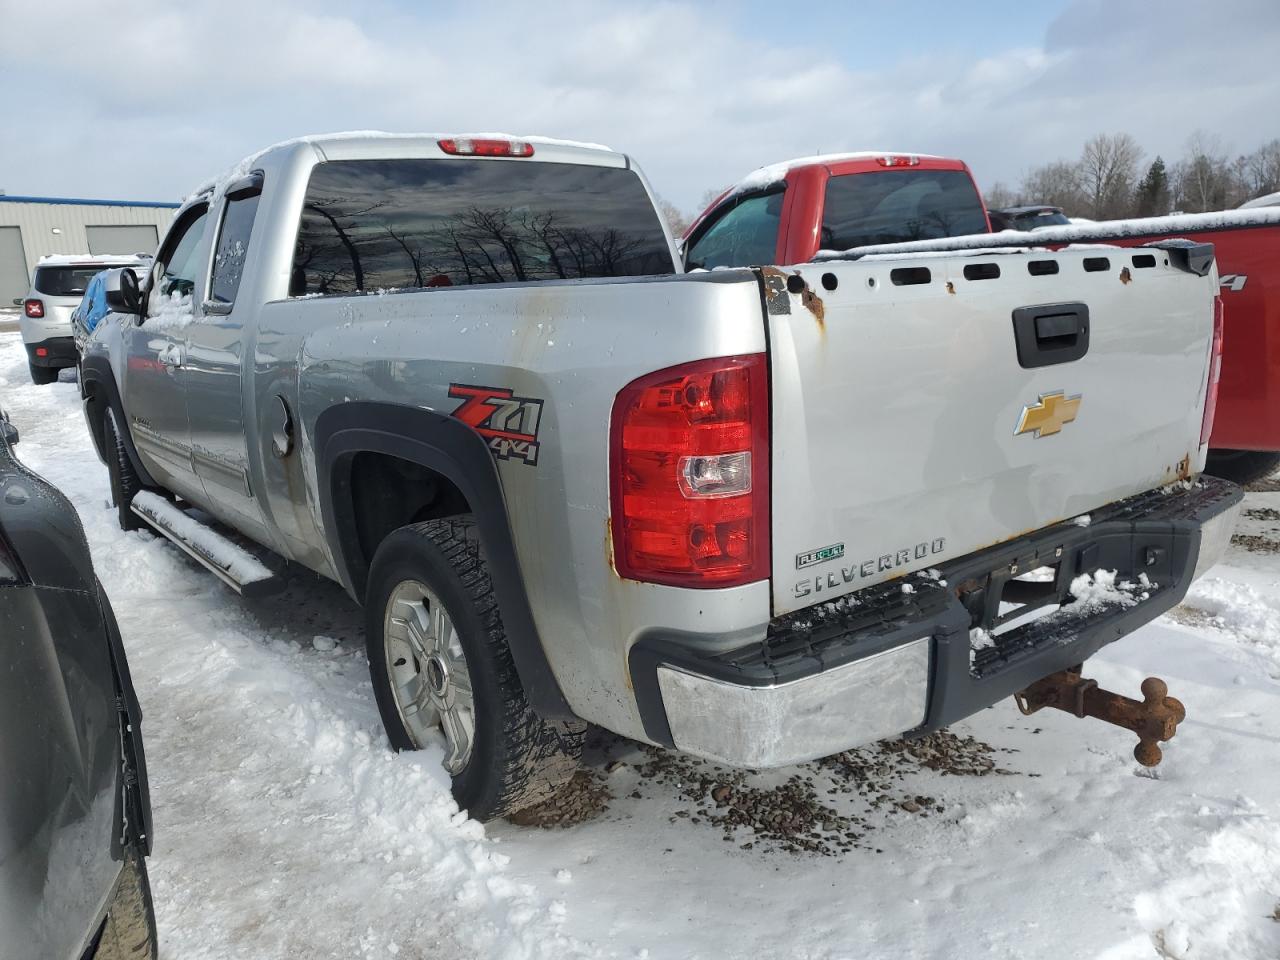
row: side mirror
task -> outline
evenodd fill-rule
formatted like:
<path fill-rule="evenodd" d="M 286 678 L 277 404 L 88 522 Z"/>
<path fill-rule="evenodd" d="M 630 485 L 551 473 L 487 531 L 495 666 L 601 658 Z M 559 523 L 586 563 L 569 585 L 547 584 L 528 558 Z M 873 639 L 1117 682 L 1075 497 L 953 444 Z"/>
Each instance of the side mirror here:
<path fill-rule="evenodd" d="M 0 438 L 10 446 L 16 445 L 19 441 L 19 430 L 9 420 L 7 414 L 0 413 Z"/>
<path fill-rule="evenodd" d="M 127 267 L 113 272 L 114 276 L 107 276 L 105 298 L 108 308 L 113 312 L 124 314 L 137 315 L 141 314 L 141 295 L 137 276 L 133 269 Z"/>

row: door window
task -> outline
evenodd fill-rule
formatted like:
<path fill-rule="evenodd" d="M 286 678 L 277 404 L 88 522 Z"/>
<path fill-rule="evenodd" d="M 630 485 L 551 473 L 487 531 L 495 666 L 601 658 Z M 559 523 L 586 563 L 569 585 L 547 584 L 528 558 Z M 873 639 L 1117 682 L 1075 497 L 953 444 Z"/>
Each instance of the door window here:
<path fill-rule="evenodd" d="M 234 303 L 242 275 L 260 194 L 255 194 L 241 199 L 228 200 L 225 207 L 212 269 L 209 300 L 224 304 Z"/>
<path fill-rule="evenodd" d="M 764 265 L 773 263 L 776 259 L 776 251 L 784 193 L 779 191 L 742 199 L 701 234 L 689 247 L 686 260 L 688 269 Z"/>
<path fill-rule="evenodd" d="M 184 226 L 180 226 L 176 235 L 167 238 L 166 247 L 156 265 L 160 272 L 160 291 L 167 296 L 171 295 L 188 296 L 193 292 L 198 271 L 197 258 L 207 221 L 207 207 L 201 209 Z"/>

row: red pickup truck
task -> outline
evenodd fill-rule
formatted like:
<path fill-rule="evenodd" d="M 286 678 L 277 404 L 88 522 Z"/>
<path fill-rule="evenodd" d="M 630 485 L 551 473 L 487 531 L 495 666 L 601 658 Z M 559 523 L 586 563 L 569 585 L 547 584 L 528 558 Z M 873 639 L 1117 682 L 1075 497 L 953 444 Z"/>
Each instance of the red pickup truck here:
<path fill-rule="evenodd" d="M 1179 236 L 1215 244 L 1226 326 L 1221 381 L 1207 470 L 1243 484 L 1267 475 L 1280 465 L 1280 207 L 1259 207 L 1214 213 L 1075 224 L 993 234 L 983 200 L 966 164 L 958 160 L 914 154 L 859 153 L 804 158 L 759 169 L 716 199 L 686 230 L 683 245 L 686 268 L 802 263 L 829 256 L 854 257 L 871 253 L 1042 246 L 1056 249 L 1071 244 L 1101 243 L 1133 247 Z M 1117 275 L 1126 265 L 1115 263 Z"/>

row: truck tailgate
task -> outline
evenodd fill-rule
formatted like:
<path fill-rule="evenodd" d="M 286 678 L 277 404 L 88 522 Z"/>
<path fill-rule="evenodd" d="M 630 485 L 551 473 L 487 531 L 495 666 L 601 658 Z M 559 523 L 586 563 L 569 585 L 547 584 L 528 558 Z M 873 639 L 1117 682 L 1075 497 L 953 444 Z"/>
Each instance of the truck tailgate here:
<path fill-rule="evenodd" d="M 872 258 L 762 271 L 768 319 L 772 384 L 773 597 L 777 615 L 938 564 L 1199 471 L 1204 455 L 1199 444 L 1217 287 L 1216 270 L 1198 277 L 1164 252 L 1096 248 Z M 800 293 L 787 292 L 787 278 L 797 272 L 807 283 Z"/>

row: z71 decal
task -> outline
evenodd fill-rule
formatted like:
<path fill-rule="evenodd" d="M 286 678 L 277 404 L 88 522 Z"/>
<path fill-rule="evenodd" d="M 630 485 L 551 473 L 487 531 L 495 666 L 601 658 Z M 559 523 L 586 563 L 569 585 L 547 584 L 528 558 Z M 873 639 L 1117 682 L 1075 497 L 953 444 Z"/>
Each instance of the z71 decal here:
<path fill-rule="evenodd" d="M 531 466 L 537 463 L 539 447 L 537 436 L 543 403 L 541 399 L 515 396 L 510 389 L 462 384 L 449 384 L 449 397 L 464 399 L 462 403 L 452 411 L 452 415 L 473 428 L 486 440 L 494 456 L 499 459 L 517 459 Z"/>

